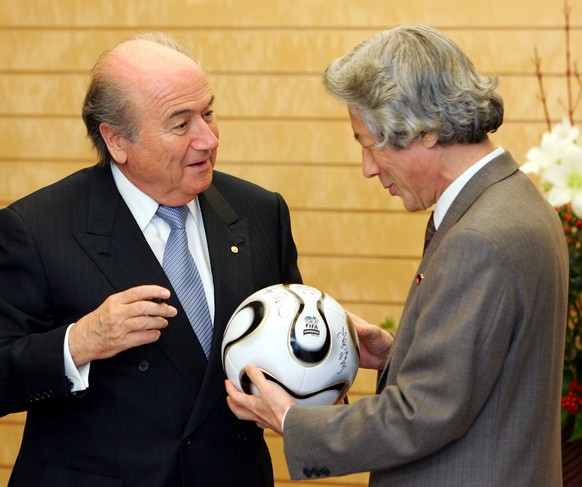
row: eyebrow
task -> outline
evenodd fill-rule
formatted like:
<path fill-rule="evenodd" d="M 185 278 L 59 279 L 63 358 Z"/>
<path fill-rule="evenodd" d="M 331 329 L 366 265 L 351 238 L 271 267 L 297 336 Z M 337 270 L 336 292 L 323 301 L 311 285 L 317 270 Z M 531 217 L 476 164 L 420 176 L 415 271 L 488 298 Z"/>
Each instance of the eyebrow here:
<path fill-rule="evenodd" d="M 189 114 L 194 112 L 194 110 L 190 109 L 182 109 L 174 112 L 170 115 L 169 120 L 171 120 L 175 118 L 185 114 Z M 214 105 L 215 97 L 213 94 L 209 102 L 204 108 L 201 112 L 203 112 Z"/>
<path fill-rule="evenodd" d="M 373 142 L 367 145 L 364 145 L 359 134 L 355 133 L 354 132 L 354 137 L 355 141 L 361 145 L 364 149 L 368 149 L 379 144 L 374 139 Z"/>

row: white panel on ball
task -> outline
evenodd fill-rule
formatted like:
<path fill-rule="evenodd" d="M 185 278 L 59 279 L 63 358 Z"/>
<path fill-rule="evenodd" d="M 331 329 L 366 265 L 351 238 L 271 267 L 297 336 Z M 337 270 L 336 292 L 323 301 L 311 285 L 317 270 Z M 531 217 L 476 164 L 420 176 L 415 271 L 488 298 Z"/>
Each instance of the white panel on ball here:
<path fill-rule="evenodd" d="M 222 359 L 226 375 L 239 390 L 249 393 L 257 393 L 243 370 L 250 363 L 259 367 L 269 379 L 287 390 L 295 399 L 298 404 L 307 405 L 335 404 L 343 399 L 352 385 L 359 366 L 359 344 L 353 323 L 341 305 L 332 297 L 313 287 L 299 284 L 277 284 L 257 291 L 242 302 L 233 314 L 225 330 L 222 346 Z"/>

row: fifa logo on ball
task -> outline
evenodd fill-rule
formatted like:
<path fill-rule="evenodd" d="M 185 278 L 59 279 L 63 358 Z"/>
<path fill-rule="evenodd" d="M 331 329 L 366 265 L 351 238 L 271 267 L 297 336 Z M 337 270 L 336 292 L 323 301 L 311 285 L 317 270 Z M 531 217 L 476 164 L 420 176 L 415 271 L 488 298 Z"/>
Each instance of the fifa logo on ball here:
<path fill-rule="evenodd" d="M 313 335 L 319 337 L 320 333 L 320 331 L 318 325 L 319 321 L 317 317 L 313 316 L 306 316 L 305 319 L 305 327 L 303 331 L 304 336 L 305 335 Z"/>

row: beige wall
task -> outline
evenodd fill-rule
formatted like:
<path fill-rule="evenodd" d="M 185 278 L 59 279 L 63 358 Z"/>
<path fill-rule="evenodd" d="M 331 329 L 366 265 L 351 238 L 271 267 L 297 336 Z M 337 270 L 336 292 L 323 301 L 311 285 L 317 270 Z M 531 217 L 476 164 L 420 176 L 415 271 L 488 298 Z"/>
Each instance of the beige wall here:
<path fill-rule="evenodd" d="M 465 49 L 483 73 L 500 75 L 500 90 L 506 101 L 506 122 L 493 139 L 522 161 L 528 148 L 536 144 L 545 127 L 532 60 L 535 45 L 540 52 L 552 117 L 557 120 L 563 116 L 566 97 L 562 3 L 543 0 L 495 0 L 473 3 L 462 0 L 260 0 L 125 0 L 114 2 L 107 0 L 4 0 L 0 14 L 0 206 L 94 162 L 79 114 L 89 70 L 100 52 L 137 31 L 152 29 L 169 31 L 190 45 L 209 73 L 215 94 L 221 132 L 218 168 L 246 178 L 284 194 L 289 204 L 305 282 L 328 292 L 348 308 L 374 322 L 399 317 L 407 289 L 419 260 L 426 214 L 405 214 L 399 200 L 390 198 L 377 182 L 361 178 L 358 146 L 354 142 L 344 108 L 323 92 L 320 79 L 326 64 L 378 30 L 404 23 L 427 23 L 445 31 Z M 5 484 L 18 449 L 24 414 L 0 418 L 0 486 Z M 582 60 L 582 1 L 573 0 L 572 58 Z M 290 486 L 282 452 L 282 439 L 269 434 L 278 487 Z M 351 400 L 373 392 L 374 374 L 360 373 Z M 366 485 L 366 473 L 316 483 L 329 486 Z"/>

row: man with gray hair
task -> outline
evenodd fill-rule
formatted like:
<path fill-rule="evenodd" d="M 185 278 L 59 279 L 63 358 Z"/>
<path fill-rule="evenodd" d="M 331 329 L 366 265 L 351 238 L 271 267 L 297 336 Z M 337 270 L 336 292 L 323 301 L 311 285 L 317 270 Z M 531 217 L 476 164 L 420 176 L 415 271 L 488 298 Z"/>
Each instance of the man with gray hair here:
<path fill-rule="evenodd" d="M 214 96 L 202 67 L 171 36 L 149 32 L 123 42 L 104 54 L 95 66 L 83 107 L 83 118 L 99 158 L 98 165 L 79 171 L 0 210 L 0 414 L 27 411 L 21 448 L 8 485 L 15 487 L 273 487 L 271 458 L 260 427 L 236 418 L 227 406 L 220 349 L 225 326 L 238 304 L 252 293 L 271 284 L 301 282 L 288 208 L 280 195 L 214 169 L 218 150 L 218 126 L 214 109 Z"/>
<path fill-rule="evenodd" d="M 427 26 L 409 25 L 379 33 L 327 67 L 323 80 L 329 92 L 347 105 L 356 141 L 361 144 L 363 176 L 377 177 L 386 191 L 401 198 L 407 211 L 423 211 L 433 206 L 422 260 L 414 277 L 395 338 L 353 314 L 361 344 L 361 366 L 380 370 L 376 394 L 349 405 L 301 407 L 252 365 L 246 370 L 261 396 L 244 395 L 226 381 L 229 406 L 240 417 L 283 434 L 289 472 L 294 479 L 318 478 L 370 471 L 370 486 L 555 487 L 561 485 L 560 436 L 560 399 L 568 278 L 568 255 L 559 218 L 506 150 L 493 144 L 488 135 L 503 123 L 503 101 L 496 92 L 497 80 L 481 76 L 466 55 L 445 35 Z"/>

